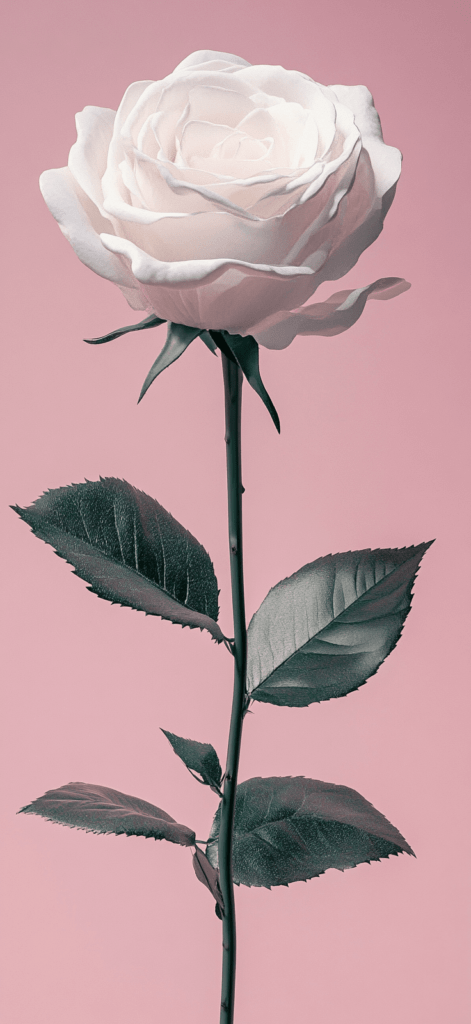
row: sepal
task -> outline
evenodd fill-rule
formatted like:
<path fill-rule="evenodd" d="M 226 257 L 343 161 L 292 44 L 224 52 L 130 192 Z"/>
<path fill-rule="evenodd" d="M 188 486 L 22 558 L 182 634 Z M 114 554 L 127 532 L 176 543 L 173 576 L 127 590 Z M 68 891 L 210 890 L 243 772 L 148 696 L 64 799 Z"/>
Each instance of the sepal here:
<path fill-rule="evenodd" d="M 218 355 L 218 348 L 213 339 L 209 331 L 205 330 L 200 331 L 200 337 L 208 348 L 213 354 Z"/>
<path fill-rule="evenodd" d="M 136 324 L 129 325 L 111 332 L 107 335 L 92 339 L 83 339 L 87 344 L 96 345 L 107 343 L 127 333 L 146 329 L 158 326 L 165 322 L 165 320 L 159 318 L 153 314 Z"/>
<path fill-rule="evenodd" d="M 142 400 L 148 389 L 158 375 L 180 357 L 190 344 L 200 333 L 200 328 L 194 328 L 183 325 L 170 322 L 168 326 L 167 339 L 159 355 L 153 364 L 143 384 L 139 398 L 138 403 Z"/>
<path fill-rule="evenodd" d="M 268 411 L 278 432 L 280 432 L 280 423 L 278 414 L 268 393 L 261 379 L 259 364 L 259 346 L 255 339 L 251 336 L 232 335 L 224 331 L 210 331 L 211 335 L 218 346 L 224 353 L 229 358 L 239 366 L 250 385 L 262 400 Z"/>

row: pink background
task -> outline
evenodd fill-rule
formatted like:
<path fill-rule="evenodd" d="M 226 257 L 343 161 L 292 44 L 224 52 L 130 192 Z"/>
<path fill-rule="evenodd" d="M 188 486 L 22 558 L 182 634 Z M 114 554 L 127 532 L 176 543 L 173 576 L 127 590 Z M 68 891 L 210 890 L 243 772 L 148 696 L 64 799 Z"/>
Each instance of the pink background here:
<path fill-rule="evenodd" d="M 121 476 L 158 498 L 211 552 L 221 588 L 222 628 L 231 632 L 226 527 L 221 365 L 197 342 L 136 407 L 139 388 L 164 338 L 163 328 L 92 350 L 80 341 L 136 320 L 117 290 L 80 265 L 41 200 L 36 180 L 44 168 L 64 165 L 75 137 L 74 113 L 88 103 L 116 108 L 130 81 L 162 77 L 195 48 L 232 51 L 255 63 L 284 64 L 325 83 L 367 84 L 373 91 L 387 141 L 404 152 L 403 176 L 383 233 L 341 285 L 325 286 L 320 295 L 395 274 L 412 281 L 412 290 L 389 303 L 370 302 L 358 324 L 337 339 L 298 338 L 285 352 L 262 352 L 262 375 L 282 418 L 280 439 L 260 401 L 247 389 L 244 406 L 245 547 L 248 613 L 252 614 L 272 584 L 323 553 L 353 548 L 406 545 L 437 537 L 423 564 L 402 641 L 377 676 L 357 693 L 301 711 L 260 705 L 246 723 L 240 776 L 301 774 L 356 788 L 400 829 L 417 853 L 271 891 L 242 889 L 236 892 L 240 941 L 237 1024 L 287 1024 L 293 1020 L 329 1024 L 466 1024 L 466 914 L 469 843 L 465 740 L 469 727 L 468 525 L 465 518 L 467 373 L 464 340 L 469 321 L 458 303 L 469 285 L 465 267 L 469 246 L 462 213 L 469 196 L 469 157 L 461 149 L 468 112 L 463 77 L 468 58 L 465 3 L 289 0 L 185 3 L 18 1 L 8 10 L 2 118 L 4 187 L 3 326 L 6 478 L 2 560 L 9 570 L 2 620 L 7 624 L 4 837 L 7 841 L 2 878 L 6 896 L 6 1024 L 210 1024 L 219 1020 L 220 930 L 208 892 L 195 881 L 188 851 L 168 844 L 89 835 L 14 813 L 47 789 L 75 780 L 104 784 L 153 801 L 205 837 L 216 805 L 214 795 L 193 782 L 158 728 L 213 743 L 224 758 L 231 689 L 232 659 L 207 636 L 101 602 L 6 508 L 9 503 L 29 504 L 45 489 L 106 475 Z"/>

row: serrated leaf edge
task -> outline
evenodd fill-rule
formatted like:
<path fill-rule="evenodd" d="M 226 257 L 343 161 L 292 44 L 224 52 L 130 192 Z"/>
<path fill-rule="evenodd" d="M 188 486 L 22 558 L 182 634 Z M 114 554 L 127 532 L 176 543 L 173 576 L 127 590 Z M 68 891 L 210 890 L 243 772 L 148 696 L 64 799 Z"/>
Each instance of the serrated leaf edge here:
<path fill-rule="evenodd" d="M 414 594 L 414 587 L 419 571 L 422 559 L 426 552 L 435 541 L 436 537 L 428 541 L 418 545 L 412 545 L 416 550 L 422 546 L 424 549 L 411 582 L 411 591 L 410 606 L 400 630 L 397 638 L 385 657 L 375 669 L 361 682 L 356 685 L 351 687 L 347 693 L 336 696 L 324 697 L 320 700 L 313 700 L 306 704 L 302 705 L 279 704 L 269 701 L 265 701 L 256 696 L 257 691 L 263 687 L 272 674 L 273 676 L 280 666 L 273 670 L 254 690 L 248 691 L 248 695 L 251 700 L 255 700 L 259 703 L 271 703 L 275 706 L 282 707 L 288 707 L 302 709 L 316 703 L 324 703 L 331 700 L 339 699 L 357 691 L 371 679 L 375 676 L 384 663 L 386 659 L 395 649 L 402 636 L 412 605 Z M 409 559 L 393 568 L 390 573 L 386 573 L 384 577 L 370 588 L 366 593 L 370 593 L 387 578 L 392 575 L 398 569 L 405 565 Z M 290 579 L 294 572 L 291 576 L 285 577 L 272 587 L 270 589 L 257 610 L 252 617 L 251 622 L 268 596 L 281 584 Z M 363 551 L 367 551 L 373 554 L 386 550 L 397 551 L 405 550 L 407 546 L 399 548 L 384 549 L 380 548 L 370 549 L 357 549 Z M 334 554 L 320 557 L 335 557 L 339 555 L 355 553 L 353 549 L 349 549 L 345 552 L 337 552 Z M 299 647 L 285 662 L 281 662 L 280 665 L 287 662 L 303 649 Z M 355 601 L 346 606 L 337 618 L 353 604 L 357 603 Z M 313 634 L 312 639 L 320 634 L 327 627 L 323 627 L 318 634 Z M 328 624 L 329 626 L 336 621 L 334 617 Z M 301 571 L 297 569 L 295 572 Z M 308 565 L 312 563 L 305 563 Z M 248 628 L 250 628 L 250 622 Z"/>
<path fill-rule="evenodd" d="M 202 632 L 205 628 L 219 645 L 226 640 L 216 620 L 204 613 L 195 610 L 180 602 L 161 587 L 133 567 L 121 562 L 86 541 L 58 528 L 54 528 L 56 533 L 65 538 L 69 537 L 87 547 L 95 554 L 99 553 L 103 558 L 113 564 L 138 576 L 149 586 L 162 593 L 179 608 L 183 608 L 194 617 L 206 620 L 202 623 L 179 622 L 156 613 L 144 611 L 145 615 L 155 616 L 171 622 L 184 628 L 199 628 Z M 142 610 L 133 608 L 132 604 L 113 600 L 102 596 L 97 591 L 77 570 L 72 562 L 53 545 L 46 537 L 46 531 L 34 528 L 24 514 L 44 496 L 62 488 L 49 488 L 42 493 L 31 505 L 24 508 L 18 505 L 10 505 L 11 509 L 28 525 L 33 535 L 41 539 L 50 546 L 56 555 L 72 567 L 72 573 L 86 583 L 86 589 L 99 598 L 112 605 L 130 608 L 137 611 Z M 214 572 L 214 567 L 211 559 L 205 548 L 197 541 L 207 557 Z M 100 476 L 100 482 L 110 479 L 118 479 L 124 483 L 128 482 L 117 478 L 108 478 Z M 73 483 L 66 485 L 63 489 L 81 486 Z M 96 482 L 85 479 L 85 484 Z"/>
<path fill-rule="evenodd" d="M 407 849 L 398 849 L 382 856 L 376 857 L 369 860 L 361 861 L 357 864 L 350 867 L 341 868 L 334 866 L 325 868 L 321 870 L 316 874 L 307 879 L 298 879 L 288 883 L 280 883 L 275 885 L 251 884 L 252 883 L 239 882 L 233 879 L 234 884 L 238 886 L 242 885 L 249 888 L 261 888 L 268 889 L 284 887 L 288 887 L 299 882 L 305 883 L 323 875 L 330 870 L 337 870 L 343 873 L 348 870 L 352 870 L 362 864 L 366 864 L 370 865 L 400 854 L 406 854 L 416 859 L 416 854 L 396 827 L 392 826 L 406 845 Z M 219 835 L 219 831 L 217 835 L 214 839 L 208 839 L 206 843 L 206 848 L 205 852 L 208 859 L 214 869 L 218 871 L 218 864 L 213 864 L 209 855 L 213 850 L 218 851 Z M 289 779 L 291 781 L 295 781 L 298 779 L 306 779 L 309 781 L 322 781 L 320 780 L 312 780 L 305 776 L 301 775 L 294 776 L 272 777 L 256 776 L 243 782 L 256 781 L 260 779 L 271 778 Z M 371 802 L 363 798 L 368 805 L 390 825 L 392 825 L 383 813 L 379 811 Z M 362 832 L 366 835 L 375 835 L 375 833 L 369 833 L 366 829 L 362 829 L 357 826 L 353 826 L 360 832 Z M 213 819 L 213 826 L 217 815 L 221 808 L 222 800 L 217 809 Z M 264 825 L 260 825 L 251 831 L 255 834 L 259 828 L 263 828 Z M 324 818 L 323 820 L 334 821 L 335 819 Z M 380 835 L 376 838 L 383 838 Z"/>
<path fill-rule="evenodd" d="M 65 827 L 98 835 L 110 835 L 141 838 L 148 839 L 153 839 L 156 841 L 172 841 L 165 838 L 151 835 L 146 835 L 142 832 L 130 831 L 124 829 L 120 831 L 112 829 L 97 829 L 83 825 L 77 825 L 73 823 L 66 822 L 34 810 L 32 803 L 19 809 L 16 813 L 19 814 L 23 813 L 37 816 L 45 821 Z M 197 834 L 191 829 L 174 820 L 160 819 L 156 818 L 157 823 L 159 820 L 166 821 L 168 825 L 174 825 L 181 829 L 186 829 L 193 838 L 188 844 L 184 844 L 174 841 L 174 845 L 180 845 L 189 847 L 193 846 Z"/>

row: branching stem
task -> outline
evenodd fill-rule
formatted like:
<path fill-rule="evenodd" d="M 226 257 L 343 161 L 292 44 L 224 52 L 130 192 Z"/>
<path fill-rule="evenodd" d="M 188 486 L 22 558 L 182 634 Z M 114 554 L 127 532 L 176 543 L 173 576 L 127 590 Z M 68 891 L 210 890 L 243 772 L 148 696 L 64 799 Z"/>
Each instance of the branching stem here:
<path fill-rule="evenodd" d="M 234 657 L 234 686 L 221 814 L 219 841 L 219 859 L 220 885 L 224 901 L 222 985 L 220 1024 L 233 1024 L 234 1011 L 236 957 L 236 929 L 232 866 L 233 826 L 243 719 L 244 715 L 246 686 L 247 643 L 243 575 L 242 536 L 241 424 L 242 372 L 234 362 L 222 353 L 225 397 L 229 540 L 234 631 L 232 650 Z"/>

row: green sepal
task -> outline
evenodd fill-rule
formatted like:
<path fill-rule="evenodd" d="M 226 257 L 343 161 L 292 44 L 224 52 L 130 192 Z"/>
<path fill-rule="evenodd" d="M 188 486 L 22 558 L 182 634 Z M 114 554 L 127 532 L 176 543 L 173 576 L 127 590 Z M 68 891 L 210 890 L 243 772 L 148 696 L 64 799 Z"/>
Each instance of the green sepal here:
<path fill-rule="evenodd" d="M 238 366 L 240 365 L 233 352 L 226 340 L 225 336 L 226 332 L 222 331 L 217 331 L 211 330 L 209 333 L 216 345 L 231 362 Z"/>
<path fill-rule="evenodd" d="M 166 322 L 153 314 L 138 323 L 125 326 L 126 327 L 114 331 L 104 336 L 92 339 L 83 339 L 88 344 L 97 345 L 109 342 L 127 333 L 146 329 L 158 326 Z"/>
<path fill-rule="evenodd" d="M 199 335 L 200 337 L 211 352 L 216 355 L 218 354 L 218 348 L 211 335 L 209 331 L 205 330 L 202 330 Z"/>
<path fill-rule="evenodd" d="M 152 366 L 144 382 L 138 401 L 138 404 L 141 401 L 148 389 L 158 375 L 180 357 L 189 345 L 200 334 L 200 328 L 196 328 L 170 322 L 168 326 L 167 339 L 159 355 Z"/>
<path fill-rule="evenodd" d="M 270 397 L 261 379 L 259 365 L 259 346 L 255 339 L 251 336 L 232 335 L 225 331 L 210 331 L 211 335 L 216 343 L 226 355 L 239 365 L 249 384 L 262 400 L 268 411 L 278 432 L 280 432 L 280 422 L 278 414 Z"/>

